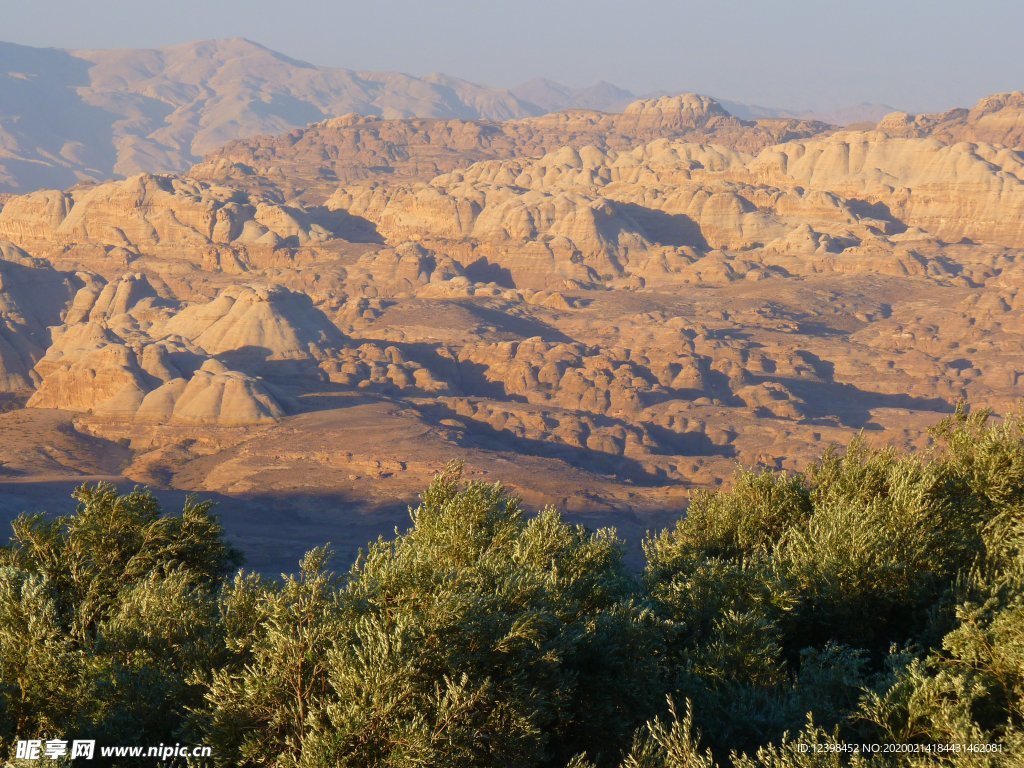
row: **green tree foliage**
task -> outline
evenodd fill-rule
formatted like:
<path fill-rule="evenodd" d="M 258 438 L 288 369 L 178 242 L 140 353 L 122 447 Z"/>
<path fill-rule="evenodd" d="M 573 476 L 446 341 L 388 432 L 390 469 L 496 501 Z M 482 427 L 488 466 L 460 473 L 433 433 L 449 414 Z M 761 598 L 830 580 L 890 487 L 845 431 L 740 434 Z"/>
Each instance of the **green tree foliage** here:
<path fill-rule="evenodd" d="M 829 451 L 802 476 L 739 472 L 730 491 L 695 494 L 688 517 L 646 543 L 648 591 L 657 611 L 674 626 L 666 650 L 676 692 L 694 700 L 694 723 L 718 757 L 741 750 L 752 756 L 736 764 L 804 765 L 808 759 L 789 748 L 786 734 L 801 734 L 795 741 L 842 739 L 853 742 L 1018 743 L 1020 738 L 1024 636 L 1022 607 L 1024 522 L 1024 444 L 1018 418 L 993 424 L 985 411 L 970 415 L 962 409 L 935 428 L 936 449 L 920 457 L 873 449 L 856 439 L 845 452 Z M 930 764 L 930 758 L 890 758 L 873 758 L 878 763 Z M 802 725 L 808 713 L 828 731 Z"/>
<path fill-rule="evenodd" d="M 257 632 L 250 634 L 246 621 L 244 660 L 215 674 L 208 694 L 212 741 L 234 745 L 248 764 L 385 766 L 508 766 L 561 765 L 578 750 L 610 755 L 653 708 L 656 694 L 646 683 L 653 676 L 655 632 L 635 593 L 636 584 L 622 565 L 622 544 L 610 530 L 591 533 L 563 522 L 552 509 L 529 519 L 500 485 L 462 484 L 455 465 L 433 482 L 412 514 L 413 527 L 393 539 L 374 542 L 343 579 L 326 572 L 324 552 L 305 558 L 299 578 L 288 578 L 280 585 L 238 580 L 225 594 L 259 616 Z"/>
<path fill-rule="evenodd" d="M 435 479 L 412 512 L 409 529 L 371 543 L 347 572 L 333 573 L 327 547 L 307 553 L 296 574 L 273 580 L 242 572 L 208 507 L 190 502 L 181 516 L 163 516 L 148 492 L 119 496 L 108 486 L 78 489 L 78 512 L 65 518 L 21 517 L 0 557 L 0 739 L 85 734 L 112 744 L 183 740 L 215 746 L 215 762 L 227 766 L 479 766 L 601 768 L 906 768 L 1015 765 L 1024 759 L 1024 438 L 1021 420 L 959 411 L 934 429 L 935 448 L 914 456 L 860 442 L 827 453 L 802 475 L 739 471 L 728 491 L 694 493 L 686 517 L 645 541 L 646 567 L 641 575 L 628 572 L 617 534 L 568 524 L 551 508 L 529 516 L 501 486 L 464 482 L 456 464 Z M 961 744 L 960 752 L 850 753 L 848 744 Z M 1001 744 L 1001 753 L 966 752 L 969 744 Z"/>
<path fill-rule="evenodd" d="M 220 661 L 223 656 L 216 597 L 221 578 L 235 568 L 239 557 L 223 540 L 222 529 L 210 513 L 210 505 L 188 501 L 180 516 L 162 516 L 154 496 L 143 490 L 119 496 L 113 486 L 104 484 L 76 489 L 77 513 L 48 520 L 43 515 L 23 515 L 14 521 L 11 543 L 0 550 L 0 742 L 5 750 L 15 736 L 41 738 L 84 735 L 112 744 L 173 742 L 188 705 L 202 700 L 202 688 L 188 681 L 194 673 Z"/>

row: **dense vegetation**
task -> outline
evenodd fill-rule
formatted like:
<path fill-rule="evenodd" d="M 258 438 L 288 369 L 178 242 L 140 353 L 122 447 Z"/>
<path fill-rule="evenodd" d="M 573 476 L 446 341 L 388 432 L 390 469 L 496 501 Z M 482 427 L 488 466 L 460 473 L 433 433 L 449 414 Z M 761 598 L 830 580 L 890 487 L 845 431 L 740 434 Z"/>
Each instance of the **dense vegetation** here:
<path fill-rule="evenodd" d="M 427 488 L 406 532 L 373 542 L 346 574 L 331 572 L 328 548 L 308 553 L 296 574 L 272 581 L 242 571 L 208 505 L 189 503 L 181 516 L 164 516 L 145 490 L 119 497 L 111 486 L 81 487 L 75 514 L 64 517 L 21 516 L 0 556 L 0 759 L 21 738 L 85 734 L 103 744 L 205 743 L 215 746 L 216 764 L 266 766 L 621 766 L 625 768 L 1007 765 L 1024 754 L 1024 425 L 960 411 L 935 429 L 936 450 L 919 457 L 853 443 L 844 452 L 829 451 L 802 476 L 740 471 L 728 491 L 697 493 L 678 525 L 647 540 L 643 574 L 625 568 L 622 543 L 612 529 L 591 532 L 563 521 L 553 509 L 528 517 L 500 486 L 463 482 L 455 465 Z M 835 750 L 843 743 L 981 744 L 1002 743 L 1002 753 L 930 752 L 856 755 Z"/>

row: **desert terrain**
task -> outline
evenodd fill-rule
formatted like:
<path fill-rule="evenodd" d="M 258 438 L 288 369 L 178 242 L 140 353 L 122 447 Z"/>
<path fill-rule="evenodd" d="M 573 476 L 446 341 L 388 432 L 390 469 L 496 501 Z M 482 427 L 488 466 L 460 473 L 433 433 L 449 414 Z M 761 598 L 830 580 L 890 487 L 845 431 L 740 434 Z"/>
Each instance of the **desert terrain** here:
<path fill-rule="evenodd" d="M 594 526 L 614 522 L 627 537 L 675 516 L 692 489 L 727 483 L 736 464 L 797 471 L 828 446 L 862 432 L 871 442 L 918 448 L 928 445 L 927 429 L 962 400 L 1004 413 L 1017 407 L 1024 369 L 1024 93 L 996 94 L 971 107 L 933 115 L 891 114 L 856 131 L 805 118 L 739 119 L 708 95 L 684 94 L 637 100 L 616 111 L 573 109 L 542 114 L 533 102 L 467 84 L 362 79 L 365 93 L 324 99 L 302 129 L 254 119 L 248 138 L 230 139 L 220 127 L 251 113 L 250 105 L 187 90 L 210 75 L 135 51 L 131 69 L 145 67 L 153 94 L 176 87 L 195 116 L 164 115 L 144 132 L 149 94 L 131 95 L 114 144 L 83 144 L 40 176 L 13 173 L 30 159 L 0 156 L 12 182 L 0 200 L 0 484 L 4 514 L 47 507 L 74 483 L 99 478 L 149 485 L 175 502 L 190 491 L 219 501 L 227 526 L 258 568 L 285 568 L 307 547 L 328 538 L 348 550 L 404 521 L 405 507 L 447 461 L 462 459 L 470 476 L 506 481 L 531 505 L 553 504 Z M 88 54 L 81 99 L 97 101 L 115 52 Z M 267 54 L 245 47 L 264 83 L 285 76 Z M 349 88 L 317 80 L 320 95 Z M 109 153 L 102 162 L 78 161 L 93 151 Z"/>

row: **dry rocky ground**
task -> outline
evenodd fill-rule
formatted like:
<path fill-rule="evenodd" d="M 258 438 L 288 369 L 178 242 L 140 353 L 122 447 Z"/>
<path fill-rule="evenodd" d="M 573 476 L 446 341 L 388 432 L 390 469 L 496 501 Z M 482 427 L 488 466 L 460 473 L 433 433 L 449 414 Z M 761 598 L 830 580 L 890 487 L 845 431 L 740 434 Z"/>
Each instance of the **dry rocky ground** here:
<path fill-rule="evenodd" d="M 928 428 L 962 399 L 1002 411 L 1016 407 L 1024 368 L 1024 94 L 992 96 L 971 109 L 930 116 L 890 115 L 871 130 L 849 131 L 801 120 L 739 121 L 711 99 L 691 95 L 636 102 L 619 114 L 577 111 L 504 121 L 344 116 L 286 134 L 232 142 L 183 175 L 150 175 L 2 198 L 0 212 L 0 468 L 4 510 L 43 506 L 41 489 L 105 476 L 221 498 L 227 520 L 261 567 L 286 567 L 300 548 L 329 537 L 347 548 L 401 521 L 403 506 L 446 461 L 464 458 L 472 476 L 509 481 L 533 504 L 552 502 L 593 524 L 610 521 L 634 533 L 679 510 L 690 489 L 726 481 L 736 463 L 798 470 L 827 446 L 862 432 L 872 441 L 924 447 Z"/>

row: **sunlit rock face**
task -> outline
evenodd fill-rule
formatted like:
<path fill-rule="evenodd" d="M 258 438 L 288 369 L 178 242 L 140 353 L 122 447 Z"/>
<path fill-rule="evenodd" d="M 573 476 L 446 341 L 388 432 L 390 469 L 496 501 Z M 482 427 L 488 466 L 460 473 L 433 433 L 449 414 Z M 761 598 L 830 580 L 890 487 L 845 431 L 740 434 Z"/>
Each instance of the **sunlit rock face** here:
<path fill-rule="evenodd" d="M 234 495 L 297 489 L 374 506 L 408 498 L 444 463 L 460 456 L 477 476 L 517 478 L 522 494 L 597 515 L 675 509 L 691 488 L 726 482 L 736 462 L 799 470 L 826 445 L 862 432 L 866 439 L 922 448 L 928 428 L 963 399 L 1004 412 L 1019 400 L 1023 353 L 1024 172 L 1013 129 L 1019 96 L 997 96 L 947 116 L 889 116 L 871 130 L 842 130 L 809 121 L 740 121 L 707 96 L 686 95 L 636 102 L 617 114 L 582 110 L 511 119 L 330 117 L 299 131 L 230 142 L 187 173 L 151 173 L 4 198 L 0 221 L 0 463 L 25 477 L 99 471 L 84 453 L 103 440 L 125 478 Z"/>

